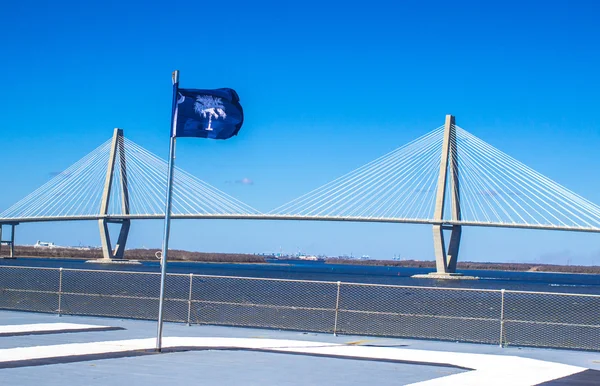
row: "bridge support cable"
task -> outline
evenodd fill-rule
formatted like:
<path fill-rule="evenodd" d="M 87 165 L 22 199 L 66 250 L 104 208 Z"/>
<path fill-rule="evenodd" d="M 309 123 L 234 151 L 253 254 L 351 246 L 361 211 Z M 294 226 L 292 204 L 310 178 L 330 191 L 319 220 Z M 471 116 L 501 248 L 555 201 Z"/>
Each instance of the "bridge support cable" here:
<path fill-rule="evenodd" d="M 132 202 L 131 213 L 139 215 L 164 214 L 164 194 L 167 184 L 167 173 L 168 163 L 125 137 L 125 152 L 128 164 L 128 172 L 129 190 L 135 198 Z M 245 215 L 259 215 L 260 211 L 238 200 L 179 168 L 175 167 L 173 186 L 173 192 L 172 215 L 179 215 Z"/>
<path fill-rule="evenodd" d="M 269 212 L 271 215 L 305 217 L 325 217 L 382 219 L 386 218 L 419 219 L 431 219 L 435 201 L 435 181 L 439 167 L 443 128 L 441 127 L 355 170 Z"/>
<path fill-rule="evenodd" d="M 460 176 L 462 217 L 461 221 L 472 223 L 508 225 L 519 225 L 525 227 L 552 227 L 569 229 L 600 230 L 600 207 L 544 176 L 457 126 L 456 130 L 458 151 L 456 157 L 460 166 Z"/>
<path fill-rule="evenodd" d="M 93 151 L 65 170 L 57 175 L 30 194 L 1 213 L 0 219 L 8 221 L 14 218 L 55 218 L 59 219 L 66 216 L 92 216 L 97 215 L 100 207 L 107 164 L 112 140 L 108 140 Z"/>
<path fill-rule="evenodd" d="M 93 220 L 108 219 L 109 224 L 112 220 L 132 218 L 161 218 L 164 214 L 167 162 L 125 137 L 121 134 L 115 134 L 112 138 L 30 194 L 0 214 L 0 222 L 25 221 L 75 220 L 80 219 Z M 181 169 L 176 167 L 173 185 L 173 215 L 182 217 L 189 216 L 256 216 L 262 214 L 258 210 L 236 199 Z"/>

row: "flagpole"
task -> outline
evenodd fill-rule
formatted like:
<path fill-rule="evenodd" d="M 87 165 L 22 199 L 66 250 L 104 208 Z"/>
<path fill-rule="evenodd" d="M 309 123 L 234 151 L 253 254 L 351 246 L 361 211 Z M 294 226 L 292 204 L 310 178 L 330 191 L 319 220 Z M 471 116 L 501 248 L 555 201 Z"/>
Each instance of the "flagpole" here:
<path fill-rule="evenodd" d="M 179 82 L 179 71 L 175 70 L 172 75 L 173 91 L 171 125 L 169 160 L 167 179 L 167 186 L 165 210 L 164 232 L 162 248 L 160 288 L 158 322 L 156 344 L 156 351 L 160 352 L 162 348 L 162 340 L 165 290 L 166 274 L 167 263 L 168 245 L 170 233 L 171 208 L 172 204 L 172 188 L 174 167 L 176 139 L 175 135 L 176 123 L 176 118 L 177 97 Z"/>

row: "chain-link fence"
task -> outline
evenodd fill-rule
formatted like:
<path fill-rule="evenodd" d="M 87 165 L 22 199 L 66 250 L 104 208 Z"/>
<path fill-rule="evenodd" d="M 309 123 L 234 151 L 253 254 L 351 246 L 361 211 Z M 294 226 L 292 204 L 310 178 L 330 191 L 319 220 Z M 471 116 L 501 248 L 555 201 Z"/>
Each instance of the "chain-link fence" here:
<path fill-rule="evenodd" d="M 342 283 L 340 289 L 337 332 L 343 333 L 377 335 L 488 343 L 498 343 L 501 307 L 501 297 L 498 291 L 441 288 L 433 287 L 417 287 L 382 285 L 356 284 Z"/>
<path fill-rule="evenodd" d="M 256 327 L 333 333 L 430 339 L 508 345 L 600 350 L 600 295 L 592 295 L 473 289 L 461 289 L 258 278 L 214 276 L 188 274 L 168 274 L 166 283 L 165 304 L 165 320 L 182 323 Z M 0 309 L 157 320 L 160 277 L 158 273 L 0 266 Z"/>
<path fill-rule="evenodd" d="M 600 350 L 600 296 L 596 295 L 532 292 L 516 291 L 505 291 L 502 339 L 505 344 L 520 346 L 560 347 L 593 350 Z"/>

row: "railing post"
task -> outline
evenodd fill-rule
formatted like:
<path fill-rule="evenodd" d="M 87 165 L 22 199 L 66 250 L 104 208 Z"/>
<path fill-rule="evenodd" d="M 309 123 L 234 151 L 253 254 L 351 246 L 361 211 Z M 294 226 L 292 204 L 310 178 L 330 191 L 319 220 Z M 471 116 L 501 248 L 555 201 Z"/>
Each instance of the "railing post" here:
<path fill-rule="evenodd" d="M 339 281 L 338 280 L 337 285 L 336 305 L 335 312 L 333 335 L 337 337 L 337 330 L 338 318 L 339 308 L 340 292 L 341 282 Z"/>
<path fill-rule="evenodd" d="M 505 289 L 501 289 L 501 303 L 500 324 L 500 337 L 499 344 L 500 348 L 503 348 L 504 332 L 504 301 Z"/>
<path fill-rule="evenodd" d="M 62 285 L 63 273 L 63 269 L 61 266 L 59 269 L 59 280 L 58 299 L 58 315 L 60 318 L 61 314 L 62 296 Z"/>
<path fill-rule="evenodd" d="M 192 298 L 192 291 L 193 279 L 193 275 L 191 272 L 190 275 L 189 287 L 188 306 L 188 310 L 187 325 L 190 326 L 191 324 L 191 318 Z"/>

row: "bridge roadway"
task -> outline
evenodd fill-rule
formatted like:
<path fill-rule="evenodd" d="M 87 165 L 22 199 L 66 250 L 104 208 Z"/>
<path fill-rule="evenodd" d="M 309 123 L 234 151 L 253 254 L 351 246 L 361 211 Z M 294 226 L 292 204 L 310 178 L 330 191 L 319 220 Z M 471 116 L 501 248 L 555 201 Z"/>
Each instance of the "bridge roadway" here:
<path fill-rule="evenodd" d="M 200 219 L 259 220 L 333 221 L 340 222 L 363 222 L 438 225 L 450 227 L 454 225 L 522 229 L 552 230 L 596 233 L 600 233 L 600 228 L 590 227 L 558 226 L 552 225 L 486 222 L 421 219 L 391 218 L 373 217 L 375 218 L 363 217 L 329 216 L 310 216 L 267 214 L 172 214 L 171 219 L 183 220 Z M 41 217 L 0 218 L 0 224 L 12 224 L 38 222 L 69 221 L 88 221 L 105 219 L 110 221 L 133 220 L 147 220 L 152 219 L 157 220 L 164 219 L 164 214 L 132 214 L 128 215 L 85 215 L 81 216 Z"/>

